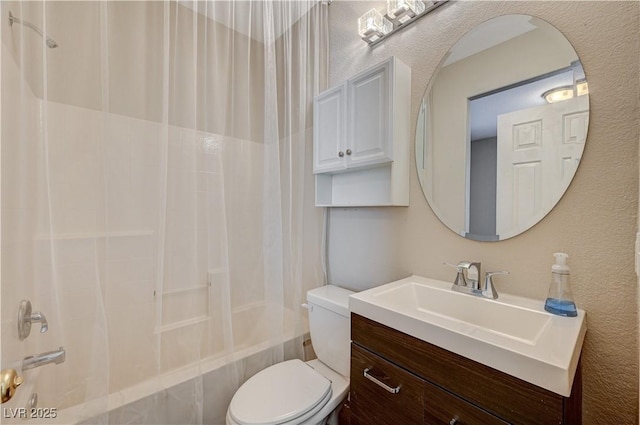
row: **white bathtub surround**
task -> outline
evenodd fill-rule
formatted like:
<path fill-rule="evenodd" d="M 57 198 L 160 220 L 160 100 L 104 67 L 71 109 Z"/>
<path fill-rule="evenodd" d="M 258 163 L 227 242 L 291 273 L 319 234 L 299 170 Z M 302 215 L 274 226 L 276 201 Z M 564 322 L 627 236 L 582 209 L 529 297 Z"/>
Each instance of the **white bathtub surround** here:
<path fill-rule="evenodd" d="M 163 424 L 184 424 L 188 423 L 219 424 L 224 423 L 227 407 L 236 389 L 232 386 L 219 384 L 233 376 L 239 386 L 258 371 L 271 365 L 273 357 L 283 351 L 284 361 L 298 356 L 299 346 L 308 335 L 285 340 L 279 345 L 269 347 L 267 343 L 260 343 L 234 353 L 232 358 L 212 358 L 141 383 L 110 395 L 107 399 L 94 404 L 77 405 L 61 411 L 59 417 L 52 424 L 64 424 L 75 423 L 88 425 L 133 423 L 154 425 Z M 201 402 L 206 397 L 207 403 Z"/>
<path fill-rule="evenodd" d="M 267 26 L 247 28 L 219 23 L 216 8 L 194 11 L 175 2 L 6 2 L 0 4 L 0 16 L 12 13 L 39 26 L 56 40 L 60 47 L 45 52 L 38 34 L 1 21 L 2 113 L 1 179 L 2 247 L 2 366 L 18 365 L 24 357 L 64 347 L 67 361 L 24 372 L 25 383 L 6 407 L 23 407 L 33 392 L 38 393 L 40 407 L 57 409 L 59 423 L 75 423 L 136 402 L 136 412 L 107 417 L 106 423 L 149 422 L 208 423 L 206 406 L 219 404 L 242 383 L 247 372 L 303 353 L 300 338 L 308 329 L 301 305 L 307 289 L 323 284 L 320 256 L 321 212 L 314 208 L 305 151 L 311 142 L 310 100 L 324 84 L 326 6 L 303 2 L 263 3 L 247 14 L 237 9 L 223 11 L 267 23 L 303 17 L 283 33 Z M 14 316 L 23 298 L 48 317 L 49 331 L 18 341 Z M 201 407 L 185 418 L 167 412 L 167 399 Z M 205 377 L 217 372 L 215 389 Z M 22 419 L 3 418 L 3 423 L 24 423 Z"/>

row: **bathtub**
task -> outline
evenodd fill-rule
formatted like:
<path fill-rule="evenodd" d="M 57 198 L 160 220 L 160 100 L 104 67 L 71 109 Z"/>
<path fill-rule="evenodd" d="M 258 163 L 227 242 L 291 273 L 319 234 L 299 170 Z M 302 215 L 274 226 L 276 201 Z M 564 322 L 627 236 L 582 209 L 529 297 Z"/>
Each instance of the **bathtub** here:
<path fill-rule="evenodd" d="M 45 421 L 49 424 L 223 424 L 228 404 L 238 387 L 252 375 L 276 362 L 301 356 L 303 343 L 308 337 L 308 324 L 305 319 L 296 324 L 294 311 L 286 309 L 267 309 L 263 303 L 254 303 L 233 310 L 234 351 L 230 353 L 221 353 L 184 366 L 104 396 L 56 412 L 56 417 Z M 284 328 L 280 336 L 268 335 L 267 319 L 274 316 L 283 318 Z M 42 419 L 16 421 L 15 423 L 41 423 Z"/>

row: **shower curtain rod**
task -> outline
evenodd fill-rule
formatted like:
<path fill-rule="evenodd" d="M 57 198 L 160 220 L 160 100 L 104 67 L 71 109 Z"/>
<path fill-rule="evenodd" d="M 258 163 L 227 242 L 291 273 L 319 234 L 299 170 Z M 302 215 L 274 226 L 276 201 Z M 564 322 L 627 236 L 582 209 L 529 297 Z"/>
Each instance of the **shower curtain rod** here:
<path fill-rule="evenodd" d="M 29 22 L 16 17 L 9 11 L 9 23 L 10 27 L 15 23 L 21 24 L 33 30 L 38 34 L 45 39 L 46 43 L 49 48 L 54 48 L 58 47 L 58 43 L 50 37 L 45 34 L 35 25 Z"/>

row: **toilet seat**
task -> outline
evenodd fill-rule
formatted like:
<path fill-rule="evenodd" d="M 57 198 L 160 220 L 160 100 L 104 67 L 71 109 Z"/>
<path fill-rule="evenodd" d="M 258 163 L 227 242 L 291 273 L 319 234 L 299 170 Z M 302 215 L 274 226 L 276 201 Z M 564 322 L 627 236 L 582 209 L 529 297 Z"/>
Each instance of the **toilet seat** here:
<path fill-rule="evenodd" d="M 293 425 L 298 424 L 311 417 L 321 410 L 331 397 L 332 393 L 331 381 L 297 358 L 276 364 L 263 370 L 252 377 L 241 386 L 235 394 L 229 407 L 229 415 L 234 422 L 241 425 Z"/>

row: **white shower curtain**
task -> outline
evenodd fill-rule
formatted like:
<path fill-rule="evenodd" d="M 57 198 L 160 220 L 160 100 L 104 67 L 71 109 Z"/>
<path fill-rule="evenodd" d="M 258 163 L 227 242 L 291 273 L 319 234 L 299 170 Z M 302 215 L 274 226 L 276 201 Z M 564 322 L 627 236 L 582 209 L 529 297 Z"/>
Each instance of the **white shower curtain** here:
<path fill-rule="evenodd" d="M 327 44 L 327 5 L 311 0 L 274 2 L 270 1 L 1 2 L 1 211 L 2 368 L 16 368 L 26 381 L 5 408 L 23 408 L 36 393 L 39 416 L 54 412 L 55 419 L 34 418 L 34 423 L 224 423 L 225 408 L 237 386 L 259 369 L 289 357 L 302 357 L 302 336 L 307 330 L 302 304 L 306 290 L 322 284 L 322 210 L 314 208 L 311 166 L 311 104 L 313 95 L 326 86 Z M 30 336 L 21 342 L 17 336 L 17 308 L 24 298 L 47 317 L 50 330 L 42 334 L 34 322 Z M 66 350 L 66 362 L 20 372 L 23 357 L 61 348 Z M 46 34 L 42 37 L 24 22 L 31 23 Z M 9 23 L 9 12 L 23 21 Z M 59 44 L 49 48 L 46 35 Z M 24 421 L 4 416 L 6 423 Z"/>

